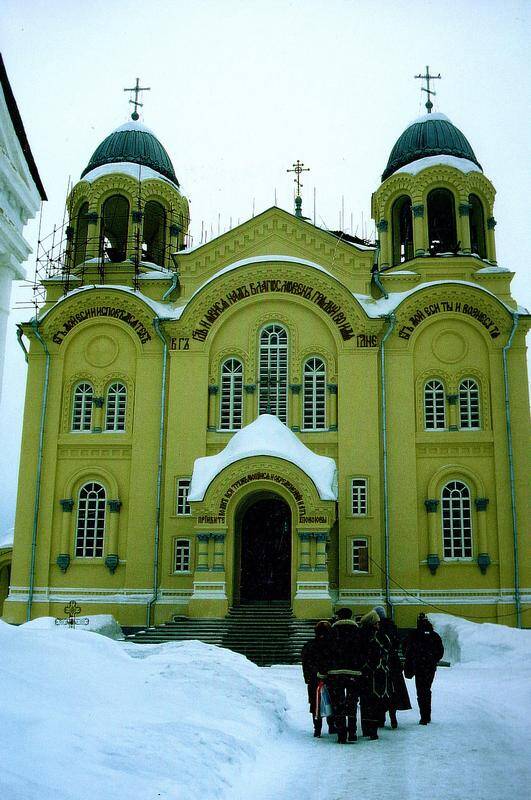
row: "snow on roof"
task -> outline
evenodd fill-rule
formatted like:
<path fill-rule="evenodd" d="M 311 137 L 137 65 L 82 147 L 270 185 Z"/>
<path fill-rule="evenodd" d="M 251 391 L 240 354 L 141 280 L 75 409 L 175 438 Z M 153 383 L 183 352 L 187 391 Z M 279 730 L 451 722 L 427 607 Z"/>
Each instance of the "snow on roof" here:
<path fill-rule="evenodd" d="M 46 316 L 60 304 L 64 302 L 66 299 L 78 294 L 95 289 L 112 289 L 129 294 L 141 300 L 149 306 L 159 318 L 168 318 L 170 314 L 174 319 L 172 304 L 161 303 L 152 299 L 143 293 L 122 285 L 104 284 L 106 285 L 93 284 L 76 288 L 66 294 L 51 308 L 47 310 L 40 319 L 40 321 L 44 320 Z M 176 318 L 180 317 L 181 309 L 178 309 L 180 312 Z"/>
<path fill-rule="evenodd" d="M 113 133 L 124 131 L 137 131 L 147 133 L 155 136 L 154 132 L 149 128 L 141 122 L 132 120 L 128 120 L 128 121 L 115 129 Z"/>
<path fill-rule="evenodd" d="M 143 181 L 151 179 L 161 180 L 176 188 L 175 183 L 171 181 L 160 173 L 147 166 L 131 162 L 115 162 L 104 164 L 91 170 L 84 175 L 81 180 L 91 183 L 101 177 L 111 174 L 125 174 L 130 176 L 137 180 Z"/>
<path fill-rule="evenodd" d="M 509 273 L 510 271 L 509 269 L 496 265 L 491 265 L 477 270 L 475 274 L 488 274 L 505 273 Z"/>
<path fill-rule="evenodd" d="M 475 163 L 467 159 L 445 154 L 439 154 L 418 159 L 399 168 L 392 174 L 405 173 L 416 175 L 423 170 L 433 166 L 442 165 L 453 167 L 466 174 L 470 172 L 475 171 L 482 173 L 482 169 Z"/>
<path fill-rule="evenodd" d="M 369 317 L 376 318 L 384 316 L 392 312 L 408 297 L 428 287 L 440 285 L 464 285 L 485 293 L 489 295 L 505 307 L 512 313 L 513 309 L 497 297 L 494 293 L 483 287 L 469 281 L 453 280 L 428 281 L 402 292 L 388 292 L 388 298 L 373 299 L 370 295 L 366 295 L 355 293 L 352 294 L 358 301 Z"/>
<path fill-rule="evenodd" d="M 13 527 L 9 529 L 0 534 L 0 549 L 5 549 L 13 547 L 14 537 L 14 529 Z"/>
<path fill-rule="evenodd" d="M 411 126 L 415 124 L 438 120 L 444 121 L 448 122 L 452 124 L 448 116 L 440 112 L 435 112 L 431 113 L 425 113 L 419 116 L 412 120 L 407 124 L 406 128 Z"/>
<path fill-rule="evenodd" d="M 262 455 L 278 457 L 296 465 L 311 478 L 322 500 L 337 500 L 337 470 L 335 461 L 331 458 L 318 455 L 300 441 L 296 435 L 275 416 L 264 413 L 250 424 L 235 433 L 224 449 L 216 455 L 199 458 L 195 460 L 188 499 L 192 501 L 199 501 L 203 499 L 210 483 L 226 467 L 242 459 Z"/>

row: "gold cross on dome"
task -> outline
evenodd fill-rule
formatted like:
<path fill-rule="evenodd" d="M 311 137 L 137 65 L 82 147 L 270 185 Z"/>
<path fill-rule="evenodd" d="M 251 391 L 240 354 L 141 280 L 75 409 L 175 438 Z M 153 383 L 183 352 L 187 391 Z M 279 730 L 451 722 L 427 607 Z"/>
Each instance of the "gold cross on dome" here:
<path fill-rule="evenodd" d="M 310 171 L 310 168 L 306 168 L 303 163 L 298 160 L 293 165 L 293 169 L 287 169 L 287 172 L 294 172 L 296 176 L 293 181 L 297 184 L 297 196 L 300 197 L 300 191 L 302 184 L 300 180 L 300 176 L 303 171 Z"/>
<path fill-rule="evenodd" d="M 134 110 L 132 114 L 131 113 L 131 118 L 135 121 L 139 120 L 138 107 L 143 107 L 143 103 L 138 100 L 139 93 L 145 91 L 149 91 L 151 87 L 141 87 L 139 79 L 137 76 L 135 87 L 129 88 L 124 88 L 124 91 L 131 92 L 135 92 L 135 99 L 130 99 L 129 103 L 134 105 Z"/>
<path fill-rule="evenodd" d="M 430 80 L 439 79 L 442 77 L 440 73 L 437 75 L 430 75 L 429 70 L 429 66 L 426 66 L 426 74 L 422 75 L 420 74 L 413 77 L 416 79 L 421 79 L 426 80 L 427 86 L 420 89 L 427 93 L 428 97 L 427 101 L 425 105 L 429 114 L 433 107 L 430 95 L 436 95 L 436 92 L 430 89 Z"/>

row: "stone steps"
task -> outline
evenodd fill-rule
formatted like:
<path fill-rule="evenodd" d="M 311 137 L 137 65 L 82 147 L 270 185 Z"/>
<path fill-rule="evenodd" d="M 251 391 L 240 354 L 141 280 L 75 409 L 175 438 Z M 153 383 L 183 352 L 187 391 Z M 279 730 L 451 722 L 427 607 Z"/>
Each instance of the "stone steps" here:
<path fill-rule="evenodd" d="M 300 663 L 300 654 L 303 644 L 313 637 L 314 620 L 296 620 L 289 605 L 281 601 L 271 602 L 243 603 L 239 606 L 231 608 L 224 619 L 199 619 L 176 616 L 172 621 L 137 632 L 127 637 L 128 640 L 140 644 L 152 644 L 170 641 L 181 641 L 198 640 L 232 650 L 240 653 L 261 666 L 268 666 L 275 663 L 294 664 Z"/>

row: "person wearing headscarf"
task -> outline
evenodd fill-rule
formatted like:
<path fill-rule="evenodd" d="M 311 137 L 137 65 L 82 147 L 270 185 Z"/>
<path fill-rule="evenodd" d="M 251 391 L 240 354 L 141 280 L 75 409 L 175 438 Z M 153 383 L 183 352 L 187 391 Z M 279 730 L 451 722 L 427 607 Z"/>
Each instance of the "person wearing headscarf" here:
<path fill-rule="evenodd" d="M 358 626 L 352 618 L 352 611 L 348 608 L 341 608 L 337 611 L 336 620 L 332 627 L 331 658 L 327 672 L 327 684 L 330 694 L 334 715 L 334 724 L 338 737 L 338 743 L 352 742 L 357 740 L 356 726 L 357 708 L 361 687 L 363 654 L 361 648 L 360 631 Z"/>
<path fill-rule="evenodd" d="M 377 729 L 388 705 L 390 692 L 389 659 L 391 643 L 386 633 L 380 630 L 380 617 L 376 611 L 372 610 L 363 616 L 361 620 L 361 626 L 364 657 L 363 670 L 363 688 L 360 701 L 362 734 L 372 740 L 378 740 Z"/>
<path fill-rule="evenodd" d="M 389 711 L 391 726 L 394 730 L 398 727 L 398 723 L 396 715 L 397 710 L 407 710 L 411 709 L 411 704 L 406 684 L 404 680 L 402 662 L 400 656 L 400 638 L 397 627 L 393 620 L 389 619 L 386 614 L 385 610 L 381 605 L 374 608 L 380 619 L 380 631 L 386 634 L 390 641 L 390 648 L 388 661 L 390 680 L 390 690 L 387 710 Z M 385 712 L 382 721 L 385 725 Z"/>
<path fill-rule="evenodd" d="M 330 654 L 332 631 L 332 627 L 326 619 L 316 623 L 314 630 L 315 636 L 302 647 L 301 657 L 304 680 L 307 685 L 308 700 L 313 720 L 315 737 L 320 737 L 322 728 L 322 719 L 319 708 L 317 708 L 317 689 L 320 679 L 319 675 L 326 673 L 330 659 Z M 326 719 L 331 733 L 332 717 Z"/>
<path fill-rule="evenodd" d="M 431 688 L 435 675 L 437 665 L 444 653 L 444 649 L 441 638 L 433 629 L 433 625 L 423 612 L 418 615 L 416 630 L 409 635 L 406 645 L 404 671 L 407 677 L 415 677 L 415 681 L 420 717 L 419 724 L 426 725 L 431 722 L 431 703 L 432 695 Z"/>

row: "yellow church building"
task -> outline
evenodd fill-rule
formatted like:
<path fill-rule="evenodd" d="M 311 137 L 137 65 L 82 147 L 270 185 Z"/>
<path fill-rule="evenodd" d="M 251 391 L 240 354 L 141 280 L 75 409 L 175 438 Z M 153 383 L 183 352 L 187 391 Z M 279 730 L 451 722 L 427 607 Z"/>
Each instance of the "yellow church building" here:
<path fill-rule="evenodd" d="M 27 352 L 28 374 L 11 579 L 2 618 L 15 624 L 41 615 L 61 615 L 65 603 L 74 598 L 87 614 L 112 613 L 123 626 L 137 627 L 168 622 L 175 617 L 220 618 L 244 603 L 282 601 L 300 618 L 328 617 L 341 605 L 360 613 L 382 603 L 402 628 L 412 625 L 419 611 L 441 610 L 477 620 L 529 626 L 531 566 L 526 514 L 528 507 L 528 412 L 525 337 L 531 317 L 510 294 L 512 273 L 496 261 L 494 189 L 464 134 L 445 116 L 429 109 L 400 133 L 371 201 L 379 241 L 370 244 L 345 233 L 319 228 L 303 216 L 300 196 L 293 215 L 275 206 L 199 246 L 187 246 L 189 211 L 170 158 L 156 136 L 136 118 L 111 133 L 97 148 L 68 197 L 69 220 L 61 259 L 54 259 L 42 284 L 46 296 L 38 315 L 19 327 L 19 341 Z"/>

